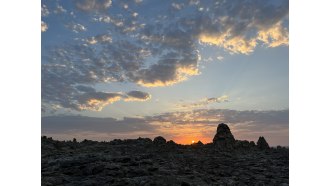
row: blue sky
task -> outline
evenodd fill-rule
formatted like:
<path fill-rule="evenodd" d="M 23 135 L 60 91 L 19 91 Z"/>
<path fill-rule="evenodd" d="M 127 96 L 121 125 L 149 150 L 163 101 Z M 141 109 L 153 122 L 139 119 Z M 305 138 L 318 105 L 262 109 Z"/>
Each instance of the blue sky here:
<path fill-rule="evenodd" d="M 201 139 L 208 143 L 212 137 L 217 124 L 221 122 L 228 123 L 238 139 L 256 140 L 259 135 L 264 135 L 272 145 L 288 145 L 289 84 L 288 1 L 200 1 L 196 0 L 174 1 L 137 0 L 133 1 L 92 0 L 74 1 L 57 1 L 43 0 L 41 17 L 42 57 L 42 133 L 62 139 L 76 138 L 81 139 L 87 137 L 97 140 L 104 140 L 116 138 L 134 138 L 140 136 L 150 137 L 162 135 L 182 143 Z M 108 118 L 107 124 L 102 126 L 104 130 L 93 130 L 101 118 Z M 83 119 L 89 122 L 90 127 L 83 127 L 76 123 Z M 61 127 L 62 123 L 68 123 L 66 127 Z M 124 125 L 117 124 L 126 121 Z"/>

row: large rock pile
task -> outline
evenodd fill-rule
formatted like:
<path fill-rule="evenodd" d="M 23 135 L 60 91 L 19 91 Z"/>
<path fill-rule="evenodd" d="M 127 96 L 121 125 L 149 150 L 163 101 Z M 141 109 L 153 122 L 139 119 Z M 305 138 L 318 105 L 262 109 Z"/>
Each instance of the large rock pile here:
<path fill-rule="evenodd" d="M 225 149 L 230 149 L 234 148 L 235 143 L 235 139 L 231 132 L 229 126 L 223 123 L 222 123 L 218 125 L 216 134 L 213 139 L 213 143 L 218 147 Z"/>

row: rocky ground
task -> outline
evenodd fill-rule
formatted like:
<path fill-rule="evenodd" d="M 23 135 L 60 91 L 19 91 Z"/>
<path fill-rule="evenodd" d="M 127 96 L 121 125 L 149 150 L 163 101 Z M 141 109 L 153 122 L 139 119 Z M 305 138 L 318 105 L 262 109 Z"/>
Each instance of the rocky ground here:
<path fill-rule="evenodd" d="M 223 130 L 220 123 L 213 143 L 207 144 L 197 143 L 190 145 L 180 145 L 176 144 L 172 141 L 166 141 L 163 137 L 158 137 L 153 140 L 146 138 L 141 138 L 132 140 L 114 140 L 110 142 L 100 142 L 85 140 L 81 142 L 74 141 L 57 141 L 46 137 L 42 137 L 42 158 L 41 162 L 42 168 L 42 185 L 77 185 L 81 186 L 88 185 L 171 185 L 278 185 L 288 185 L 289 181 L 289 149 L 284 147 L 270 148 L 264 138 L 260 138 L 256 146 L 253 142 L 233 140 L 233 136 Z M 226 143 L 227 136 L 231 137 Z"/>

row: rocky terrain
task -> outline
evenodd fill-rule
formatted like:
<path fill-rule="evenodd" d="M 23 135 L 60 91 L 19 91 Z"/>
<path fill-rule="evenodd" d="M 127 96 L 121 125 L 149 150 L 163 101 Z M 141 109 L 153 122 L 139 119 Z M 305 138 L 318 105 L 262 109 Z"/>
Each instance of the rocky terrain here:
<path fill-rule="evenodd" d="M 256 144 L 253 142 L 236 140 L 230 131 L 229 127 L 225 124 L 219 124 L 212 143 L 204 144 L 200 142 L 190 145 L 180 145 L 171 140 L 167 141 L 162 137 L 157 137 L 153 140 L 147 138 L 143 138 L 123 140 L 115 140 L 108 142 L 99 142 L 87 140 L 78 143 L 74 138 L 72 141 L 58 141 L 42 136 L 42 158 L 41 162 L 42 170 L 42 185 L 77 185 L 81 186 L 94 185 L 179 185 L 183 186 L 196 185 L 267 185 L 280 185 L 284 186 L 289 184 L 289 149 L 282 147 L 270 148 L 264 137 L 260 137 Z"/>

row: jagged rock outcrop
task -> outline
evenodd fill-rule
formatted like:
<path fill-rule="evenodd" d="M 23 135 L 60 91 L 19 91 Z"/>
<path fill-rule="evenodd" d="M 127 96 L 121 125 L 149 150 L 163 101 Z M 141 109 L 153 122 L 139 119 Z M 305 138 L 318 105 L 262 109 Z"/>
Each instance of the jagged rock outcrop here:
<path fill-rule="evenodd" d="M 268 143 L 266 141 L 264 137 L 262 136 L 260 136 L 257 142 L 257 147 L 262 150 L 265 150 L 270 148 Z"/>
<path fill-rule="evenodd" d="M 153 141 L 153 143 L 159 145 L 166 144 L 166 139 L 161 136 L 157 136 L 159 137 L 155 137 Z"/>
<path fill-rule="evenodd" d="M 235 139 L 231 132 L 229 126 L 223 123 L 220 123 L 217 128 L 217 132 L 213 139 L 213 142 L 215 146 L 225 149 L 230 149 L 234 148 L 235 143 Z"/>
<path fill-rule="evenodd" d="M 255 143 L 252 141 L 248 142 L 250 141 L 245 140 L 241 141 L 243 140 L 236 140 L 235 144 L 235 148 L 238 149 L 251 149 L 255 147 Z"/>
<path fill-rule="evenodd" d="M 196 144 L 199 146 L 203 146 L 204 144 L 199 140 Z"/>

